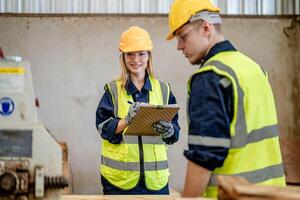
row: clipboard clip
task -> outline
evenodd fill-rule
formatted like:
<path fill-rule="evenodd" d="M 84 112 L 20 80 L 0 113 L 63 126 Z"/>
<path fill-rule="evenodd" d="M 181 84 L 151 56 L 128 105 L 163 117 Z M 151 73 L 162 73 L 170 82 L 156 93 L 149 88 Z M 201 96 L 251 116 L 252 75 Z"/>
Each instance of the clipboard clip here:
<path fill-rule="evenodd" d="M 157 104 L 156 109 L 163 109 L 163 105 L 158 105 Z"/>

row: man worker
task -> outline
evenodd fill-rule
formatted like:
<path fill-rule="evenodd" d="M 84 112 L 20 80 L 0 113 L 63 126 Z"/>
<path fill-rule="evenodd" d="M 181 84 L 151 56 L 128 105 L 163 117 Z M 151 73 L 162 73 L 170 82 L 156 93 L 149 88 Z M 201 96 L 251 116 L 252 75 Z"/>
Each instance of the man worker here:
<path fill-rule="evenodd" d="M 167 40 L 177 37 L 177 50 L 181 51 L 191 64 L 200 66 L 196 72 L 191 76 L 188 82 L 188 107 L 187 107 L 189 126 L 188 144 L 189 148 L 184 154 L 188 161 L 185 184 L 182 197 L 194 197 L 202 195 L 213 198 L 217 196 L 217 186 L 216 175 L 242 176 L 252 183 L 266 185 L 285 186 L 285 179 L 278 137 L 277 117 L 273 94 L 268 79 L 267 73 L 256 63 L 251 59 L 237 50 L 229 41 L 224 39 L 221 29 L 221 19 L 219 15 L 220 9 L 212 4 L 209 0 L 175 0 L 171 7 L 169 15 L 169 32 Z"/>

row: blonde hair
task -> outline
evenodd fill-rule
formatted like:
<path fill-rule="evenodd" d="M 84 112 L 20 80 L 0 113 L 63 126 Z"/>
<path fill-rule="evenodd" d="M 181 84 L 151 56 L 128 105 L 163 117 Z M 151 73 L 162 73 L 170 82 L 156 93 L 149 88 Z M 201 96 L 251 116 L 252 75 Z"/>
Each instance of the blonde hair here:
<path fill-rule="evenodd" d="M 124 53 L 122 52 L 119 57 L 119 60 L 121 68 L 121 75 L 119 79 L 120 81 L 121 79 L 121 87 L 125 87 L 126 84 L 130 78 L 130 71 L 127 69 L 124 56 Z M 149 58 L 147 63 L 146 72 L 147 72 L 149 76 L 154 77 L 153 66 L 152 55 L 150 51 L 148 51 L 148 58 Z"/>

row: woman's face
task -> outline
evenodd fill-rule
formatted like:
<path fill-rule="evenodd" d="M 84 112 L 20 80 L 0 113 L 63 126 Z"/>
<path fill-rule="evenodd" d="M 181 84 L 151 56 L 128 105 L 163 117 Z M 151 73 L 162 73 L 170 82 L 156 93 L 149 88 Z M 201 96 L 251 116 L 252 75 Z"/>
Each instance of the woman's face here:
<path fill-rule="evenodd" d="M 130 72 L 132 74 L 138 75 L 142 73 L 145 73 L 145 69 L 146 69 L 149 58 L 149 55 L 147 51 L 137 51 L 135 52 L 128 52 L 124 53 L 125 63 L 127 68 Z"/>

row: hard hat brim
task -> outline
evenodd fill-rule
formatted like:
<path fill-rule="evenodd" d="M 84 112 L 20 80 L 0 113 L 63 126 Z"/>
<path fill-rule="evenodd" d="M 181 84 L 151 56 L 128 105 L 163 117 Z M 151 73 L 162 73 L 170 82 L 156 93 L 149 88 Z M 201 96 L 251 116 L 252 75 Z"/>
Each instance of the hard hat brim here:
<path fill-rule="evenodd" d="M 167 41 L 171 40 L 175 37 L 173 33 L 169 33 L 169 34 L 166 38 Z"/>

